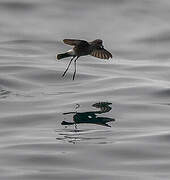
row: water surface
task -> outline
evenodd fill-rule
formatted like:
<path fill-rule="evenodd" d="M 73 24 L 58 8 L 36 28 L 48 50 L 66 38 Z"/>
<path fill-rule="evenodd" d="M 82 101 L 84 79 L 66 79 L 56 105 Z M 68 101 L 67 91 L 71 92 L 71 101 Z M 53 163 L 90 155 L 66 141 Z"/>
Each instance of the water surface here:
<path fill-rule="evenodd" d="M 170 55 L 169 47 L 170 43 L 170 25 L 169 21 L 170 9 L 170 2 L 166 0 L 89 0 L 85 1 L 71 0 L 43 1 L 0 0 L 0 7 L 0 127 L 0 179 L 7 180 L 30 180 L 77 179 L 110 180 L 114 179 L 121 180 L 156 180 L 169 179 L 170 160 L 169 155 L 170 141 L 170 63 L 169 59 Z M 90 56 L 79 58 L 78 63 L 78 71 L 75 81 L 72 81 L 73 67 L 69 71 L 65 78 L 61 77 L 69 60 L 55 61 L 55 54 L 66 51 L 70 48 L 61 41 L 65 38 L 76 38 L 85 39 L 90 41 L 97 38 L 103 39 L 105 47 L 113 54 L 113 59 L 108 61 L 100 60 Z M 109 102 L 112 109 L 96 116 L 115 119 L 115 121 L 109 122 L 110 127 L 87 123 L 66 126 L 62 125 L 62 121 L 73 122 L 73 114 L 62 114 L 76 111 L 80 113 L 93 112 L 99 110 L 92 105 L 101 102 Z M 78 103 L 80 108 L 75 109 Z"/>

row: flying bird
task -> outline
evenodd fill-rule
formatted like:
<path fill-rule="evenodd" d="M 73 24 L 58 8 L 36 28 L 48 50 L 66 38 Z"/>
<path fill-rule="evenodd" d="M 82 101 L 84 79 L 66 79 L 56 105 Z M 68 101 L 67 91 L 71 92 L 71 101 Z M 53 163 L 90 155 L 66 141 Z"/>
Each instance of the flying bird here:
<path fill-rule="evenodd" d="M 84 56 L 89 55 L 102 59 L 107 59 L 112 58 L 112 54 L 108 51 L 105 48 L 104 50 L 103 41 L 101 39 L 97 39 L 91 42 L 88 42 L 84 40 L 70 39 L 65 39 L 62 41 L 66 44 L 73 46 L 73 48 L 65 53 L 59 54 L 56 55 L 56 59 L 59 60 L 64 58 L 71 57 L 71 59 L 67 67 L 62 76 L 64 77 L 66 74 L 73 60 L 74 60 L 74 64 L 75 68 L 73 76 L 73 80 L 75 79 L 76 71 L 76 64 L 77 60 L 80 56 Z"/>

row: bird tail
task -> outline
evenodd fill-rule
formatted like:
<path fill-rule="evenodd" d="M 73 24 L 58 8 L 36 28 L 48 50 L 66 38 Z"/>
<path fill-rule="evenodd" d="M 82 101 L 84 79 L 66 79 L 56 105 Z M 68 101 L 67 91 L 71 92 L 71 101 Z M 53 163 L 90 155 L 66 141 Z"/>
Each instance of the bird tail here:
<path fill-rule="evenodd" d="M 57 54 L 56 57 L 57 61 L 58 60 L 72 56 L 73 55 L 71 55 L 67 53 L 63 53 L 61 54 Z"/>
<path fill-rule="evenodd" d="M 72 122 L 62 121 L 61 125 L 72 125 L 76 123 Z"/>

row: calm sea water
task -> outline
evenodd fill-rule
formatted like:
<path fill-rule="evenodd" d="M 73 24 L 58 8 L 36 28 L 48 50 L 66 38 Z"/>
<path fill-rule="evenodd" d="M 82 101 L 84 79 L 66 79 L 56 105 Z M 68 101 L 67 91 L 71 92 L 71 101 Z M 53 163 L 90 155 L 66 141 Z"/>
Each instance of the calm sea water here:
<path fill-rule="evenodd" d="M 5 180 L 91 180 L 144 180 L 169 180 L 170 174 L 170 68 L 170 0 L 164 0 L 51 0 L 47 1 L 43 0 L 0 0 L 0 7 L 0 128 L 0 179 Z M 78 71 L 75 81 L 72 81 L 73 67 L 69 71 L 67 76 L 63 79 L 61 76 L 70 59 L 55 61 L 55 54 L 66 51 L 70 48 L 61 41 L 65 38 L 78 38 L 90 41 L 98 38 L 103 39 L 105 47 L 113 54 L 113 59 L 106 61 L 89 56 L 80 58 L 78 62 Z M 97 117 L 116 119 L 108 123 L 111 127 L 86 123 L 71 126 L 61 125 L 62 121 L 72 122 L 75 114 L 70 112 L 77 112 L 91 118 L 87 112 L 93 113 L 99 109 L 91 105 L 101 102 L 109 102 L 111 109 L 103 114 L 97 114 Z"/>

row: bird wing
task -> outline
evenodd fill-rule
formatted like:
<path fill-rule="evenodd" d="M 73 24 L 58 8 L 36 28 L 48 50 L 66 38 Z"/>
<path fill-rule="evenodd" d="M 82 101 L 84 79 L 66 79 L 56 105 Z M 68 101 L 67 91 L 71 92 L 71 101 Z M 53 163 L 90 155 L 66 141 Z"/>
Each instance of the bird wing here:
<path fill-rule="evenodd" d="M 90 56 L 91 55 L 98 58 L 103 59 L 107 59 L 112 58 L 112 54 L 105 49 L 103 48 L 97 48 L 99 49 L 95 49 L 91 52 Z"/>
<path fill-rule="evenodd" d="M 66 44 L 73 46 L 77 45 L 81 42 L 85 40 L 69 39 L 65 39 L 62 41 Z M 85 42 L 86 42 L 87 41 L 85 41 Z"/>

